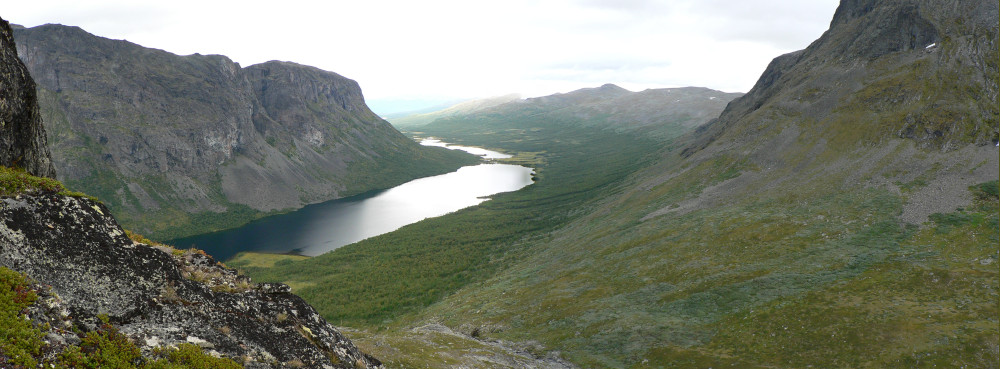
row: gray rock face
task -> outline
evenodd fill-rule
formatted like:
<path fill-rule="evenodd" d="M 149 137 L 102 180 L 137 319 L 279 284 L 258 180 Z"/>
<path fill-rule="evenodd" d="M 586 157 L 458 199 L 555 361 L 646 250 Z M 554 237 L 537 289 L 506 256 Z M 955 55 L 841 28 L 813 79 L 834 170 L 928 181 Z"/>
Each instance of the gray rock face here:
<path fill-rule="evenodd" d="M 215 262 L 211 257 L 192 251 L 184 252 L 134 243 L 127 237 L 104 205 L 87 199 L 40 193 L 0 199 L 0 265 L 24 273 L 37 282 L 51 286 L 52 294 L 42 294 L 43 309 L 34 309 L 35 319 L 48 322 L 55 328 L 73 325 L 84 330 L 97 328 L 97 314 L 107 314 L 111 322 L 145 351 L 185 342 L 193 343 L 254 368 L 280 367 L 289 362 L 300 362 L 308 367 L 381 368 L 381 362 L 362 353 L 300 298 L 290 293 L 287 286 L 275 284 L 256 284 Z M 76 335 L 65 329 L 55 329 L 51 342 L 73 342 Z M 54 318 L 45 318 L 46 311 L 53 312 Z"/>
<path fill-rule="evenodd" d="M 39 110 L 34 82 L 29 74 L 28 70 L 18 57 L 11 25 L 6 21 L 0 18 L 0 165 L 23 168 L 33 175 L 54 178 L 56 174 L 48 149 L 46 133 Z"/>
<path fill-rule="evenodd" d="M 109 205 L 124 224 L 147 235 L 158 237 L 197 233 L 198 222 L 192 222 L 187 214 L 204 213 L 219 218 L 223 212 L 284 210 L 380 188 L 386 188 L 420 176 L 443 173 L 458 167 L 442 157 L 433 157 L 367 108 L 358 83 L 331 72 L 287 62 L 270 62 L 245 68 L 221 55 L 176 55 L 123 41 L 100 38 L 75 27 L 46 25 L 14 31 L 21 57 L 37 81 L 42 113 L 49 125 L 53 157 L 60 179 L 71 188 L 96 196 Z"/>

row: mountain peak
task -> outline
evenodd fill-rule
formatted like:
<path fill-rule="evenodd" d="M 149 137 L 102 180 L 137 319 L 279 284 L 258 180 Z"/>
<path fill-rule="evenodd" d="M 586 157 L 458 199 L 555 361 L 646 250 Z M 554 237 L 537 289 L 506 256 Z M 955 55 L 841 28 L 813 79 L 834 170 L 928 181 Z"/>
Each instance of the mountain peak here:
<path fill-rule="evenodd" d="M 818 138 L 833 135 L 852 138 L 840 144 L 853 145 L 896 137 L 916 140 L 920 147 L 935 147 L 947 150 L 973 143 L 983 145 L 997 141 L 997 45 L 998 3 L 994 1 L 864 0 L 843 0 L 828 31 L 806 49 L 774 58 L 751 91 L 731 104 L 717 120 L 701 128 L 700 137 L 684 152 L 687 156 L 725 135 L 740 142 L 751 136 L 763 136 L 765 131 L 780 131 L 791 121 L 807 122 Z M 966 94 L 983 98 L 968 99 Z"/>

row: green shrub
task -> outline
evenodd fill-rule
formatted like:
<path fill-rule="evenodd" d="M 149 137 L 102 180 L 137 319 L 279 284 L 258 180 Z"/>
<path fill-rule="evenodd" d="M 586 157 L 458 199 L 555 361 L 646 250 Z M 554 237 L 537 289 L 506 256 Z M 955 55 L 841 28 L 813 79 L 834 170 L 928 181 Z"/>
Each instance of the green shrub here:
<path fill-rule="evenodd" d="M 974 186 L 971 186 L 970 189 L 975 195 L 978 200 L 985 201 L 991 201 L 996 202 L 1000 196 L 1000 187 L 997 186 L 1000 181 L 994 180 L 994 181 L 982 183 Z"/>
<path fill-rule="evenodd" d="M 37 298 L 36 293 L 29 287 L 25 276 L 8 268 L 0 267 L 0 365 L 6 360 L 16 365 L 21 365 L 25 367 L 34 367 L 38 365 L 35 358 L 40 355 L 43 333 L 28 320 L 24 319 L 22 311 L 33 303 Z"/>
<path fill-rule="evenodd" d="M 186 343 L 180 345 L 175 349 L 167 349 L 159 352 L 165 356 L 167 360 L 159 360 L 148 365 L 147 368 L 152 369 L 170 369 L 179 368 L 202 369 L 220 369 L 241 368 L 241 366 L 232 360 L 225 358 L 217 358 L 204 353 L 199 346 Z"/>
<path fill-rule="evenodd" d="M 180 344 L 175 348 L 164 348 L 156 350 L 156 354 L 159 358 L 155 360 L 151 360 L 142 356 L 138 347 L 114 327 L 109 324 L 105 324 L 97 331 L 88 333 L 79 346 L 71 346 L 61 353 L 56 366 L 60 368 L 160 369 L 237 369 L 242 367 L 228 358 L 217 358 L 203 352 L 201 348 L 195 345 L 187 343 Z"/>
<path fill-rule="evenodd" d="M 138 347 L 123 334 L 109 324 L 104 324 L 98 331 L 88 332 L 79 346 L 72 346 L 66 349 L 59 357 L 59 366 L 69 368 L 96 368 L 119 369 L 130 369 L 142 367 L 144 360 Z"/>

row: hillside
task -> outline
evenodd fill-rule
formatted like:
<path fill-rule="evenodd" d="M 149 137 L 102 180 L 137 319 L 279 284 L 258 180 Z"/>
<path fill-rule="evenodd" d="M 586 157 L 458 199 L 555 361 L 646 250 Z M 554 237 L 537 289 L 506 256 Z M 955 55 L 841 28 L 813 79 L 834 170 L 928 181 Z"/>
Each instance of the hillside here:
<path fill-rule="evenodd" d="M 417 177 L 446 172 L 471 161 L 456 153 L 421 147 L 399 133 L 367 108 L 358 83 L 331 72 L 287 62 L 269 62 L 244 68 L 222 55 L 197 55 L 180 56 L 123 41 L 96 37 L 76 27 L 48 25 L 14 31 L 21 57 L 37 81 L 40 111 L 49 128 L 49 141 L 58 175 L 68 186 L 97 196 L 129 227 L 162 239 L 236 226 L 261 215 L 395 185 Z"/>
<path fill-rule="evenodd" d="M 591 113 L 594 109 L 548 111 L 508 110 L 503 105 L 467 116 L 447 118 L 420 128 L 422 134 L 521 153 L 531 152 L 544 159 L 536 186 L 489 202 L 492 218 L 553 222 L 511 238 L 470 236 L 497 233 L 492 224 L 475 226 L 480 210 L 454 214 L 426 226 L 418 224 L 323 257 L 248 272 L 272 279 L 318 283 L 301 289 L 309 301 L 322 301 L 341 294 L 327 282 L 341 277 L 313 273 L 373 259 L 361 253 L 409 246 L 433 256 L 407 259 L 415 270 L 448 254 L 485 255 L 473 279 L 441 286 L 458 274 L 423 275 L 420 286 L 409 285 L 409 294 L 428 300 L 375 317 L 320 311 L 363 328 L 358 343 L 397 365 L 477 365 L 427 349 L 461 347 L 478 354 L 487 345 L 506 344 L 540 358 L 560 358 L 582 367 L 738 367 L 743 368 L 996 367 L 1000 361 L 998 346 L 998 189 L 998 6 L 995 1 L 843 0 L 825 34 L 806 49 L 776 58 L 749 93 L 731 102 L 717 118 L 684 136 L 642 135 L 648 129 Z M 595 95 L 624 96 L 629 92 L 609 86 L 533 102 L 539 104 L 584 101 Z M 586 173 L 613 173 L 586 190 L 579 190 Z M 363 307 L 368 302 L 340 299 L 348 307 Z M 621 140 L 606 146 L 595 145 L 613 138 Z M 428 325 L 445 334 L 431 336 Z M 463 224 L 452 231 L 445 224 Z"/>

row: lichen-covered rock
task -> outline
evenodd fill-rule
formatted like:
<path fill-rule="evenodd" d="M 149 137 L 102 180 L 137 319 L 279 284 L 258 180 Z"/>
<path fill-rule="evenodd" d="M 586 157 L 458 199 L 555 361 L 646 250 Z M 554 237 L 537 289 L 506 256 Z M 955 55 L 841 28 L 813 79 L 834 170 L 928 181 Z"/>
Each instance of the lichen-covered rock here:
<path fill-rule="evenodd" d="M 13 36 L 13 30 L 7 21 L 0 19 L 0 165 L 23 168 L 33 175 L 54 178 L 56 174 L 47 145 L 46 133 L 43 126 L 36 95 L 36 86 L 27 69 L 18 57 Z"/>
<path fill-rule="evenodd" d="M 182 251 L 136 243 L 129 239 L 104 205 L 91 200 L 48 193 L 36 193 L 0 199 L 0 265 L 23 273 L 39 283 L 51 286 L 51 294 L 44 296 L 32 318 L 57 328 L 70 323 L 83 330 L 97 329 L 99 315 L 106 314 L 112 323 L 147 352 L 160 347 L 192 342 L 211 353 L 231 358 L 251 368 L 267 368 L 301 364 L 317 368 L 379 368 L 382 363 L 361 352 L 303 300 L 290 292 L 286 285 L 256 284 L 200 252 Z M 49 339 L 57 344 L 74 340 L 74 335 L 65 330 L 54 330 Z"/>

